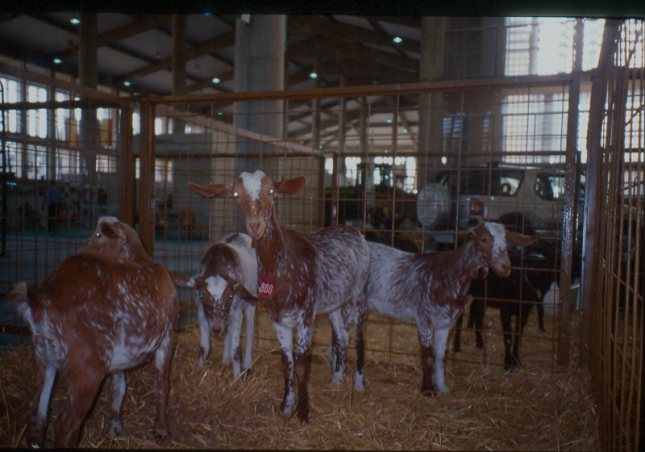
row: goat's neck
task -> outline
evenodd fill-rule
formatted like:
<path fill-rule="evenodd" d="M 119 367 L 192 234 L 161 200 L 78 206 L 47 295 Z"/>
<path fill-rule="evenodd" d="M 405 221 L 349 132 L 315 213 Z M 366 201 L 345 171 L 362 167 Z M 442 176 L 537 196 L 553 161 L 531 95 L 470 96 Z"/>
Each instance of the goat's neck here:
<path fill-rule="evenodd" d="M 455 250 L 456 256 L 457 268 L 461 269 L 463 281 L 463 283 L 468 283 L 477 277 L 480 268 L 486 265 L 480 253 L 474 246 L 474 241 L 468 241 Z"/>
<path fill-rule="evenodd" d="M 253 241 L 253 245 L 256 249 L 258 258 L 265 272 L 274 272 L 279 265 L 285 253 L 285 236 L 284 231 L 273 212 L 267 224 L 264 234 L 258 239 Z"/>

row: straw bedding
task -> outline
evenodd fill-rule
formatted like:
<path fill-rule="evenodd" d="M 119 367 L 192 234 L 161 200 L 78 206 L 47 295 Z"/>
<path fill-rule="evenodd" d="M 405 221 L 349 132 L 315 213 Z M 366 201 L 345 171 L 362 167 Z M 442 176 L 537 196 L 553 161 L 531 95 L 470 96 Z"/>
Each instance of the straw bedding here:
<path fill-rule="evenodd" d="M 126 438 L 106 437 L 108 405 L 104 386 L 81 434 L 80 447 L 121 448 L 323 449 L 544 450 L 599 450 L 594 405 L 588 393 L 589 377 L 575 366 L 560 370 L 550 368 L 552 346 L 536 340 L 525 340 L 522 345 L 523 369 L 508 374 L 499 366 L 485 363 L 481 351 L 474 349 L 473 332 L 465 332 L 463 356 L 478 356 L 479 362 L 449 359 L 446 366 L 446 382 L 452 389 L 449 395 L 423 397 L 419 391 L 421 377 L 416 333 L 413 325 L 389 323 L 372 319 L 366 331 L 369 348 L 396 352 L 367 352 L 366 392 L 353 391 L 353 354 L 351 350 L 346 382 L 340 386 L 330 386 L 331 372 L 327 356 L 329 329 L 325 316 L 317 317 L 310 374 L 310 397 L 312 411 L 308 425 L 279 414 L 279 405 L 283 392 L 283 381 L 278 347 L 263 309 L 258 309 L 257 332 L 253 370 L 234 380 L 230 367 L 220 365 L 222 341 L 219 337 L 204 368 L 197 365 L 198 329 L 196 324 L 176 332 L 168 411 L 171 440 L 157 442 L 150 436 L 155 413 L 153 388 L 154 366 L 150 364 L 126 374 L 128 389 L 123 409 L 123 422 L 130 435 Z M 0 448 L 27 446 L 25 439 L 26 416 L 33 389 L 30 348 L 22 347 L 0 358 Z M 58 414 L 66 390 L 59 381 L 51 403 L 50 420 Z M 494 337 L 487 337 L 487 354 L 492 357 L 504 351 Z M 498 311 L 489 310 L 486 321 L 493 325 Z M 546 354 L 543 362 L 535 358 Z M 542 349 L 532 350 L 533 343 Z M 51 428 L 46 445 L 50 445 Z"/>

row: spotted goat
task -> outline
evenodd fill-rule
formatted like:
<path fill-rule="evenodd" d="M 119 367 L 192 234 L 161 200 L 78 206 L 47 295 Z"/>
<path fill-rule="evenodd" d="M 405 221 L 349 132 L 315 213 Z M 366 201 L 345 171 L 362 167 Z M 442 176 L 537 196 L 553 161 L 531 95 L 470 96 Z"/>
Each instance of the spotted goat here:
<path fill-rule="evenodd" d="M 296 399 L 294 380 L 294 365 L 298 384 L 298 392 L 296 412 L 299 419 L 307 423 L 309 417 L 308 374 L 314 317 L 318 313 L 327 313 L 331 323 L 335 346 L 334 373 L 332 383 L 343 382 L 349 336 L 347 328 L 351 322 L 355 323 L 355 339 L 357 358 L 354 387 L 363 390 L 363 327 L 365 307 L 361 294 L 367 280 L 370 258 L 369 247 L 361 234 L 356 229 L 343 225 L 324 229 L 310 235 L 282 227 L 275 214 L 274 197 L 280 194 L 296 194 L 304 188 L 306 181 L 304 175 L 275 183 L 260 170 L 253 173 L 243 172 L 236 181 L 228 184 L 190 185 L 195 192 L 207 197 L 235 197 L 244 219 L 247 232 L 251 237 L 257 253 L 259 288 L 260 299 L 268 314 L 276 332 L 281 348 L 285 391 L 280 412 L 288 415 L 292 414 Z M 353 306 L 351 319 L 343 316 L 343 307 L 349 304 Z M 298 336 L 295 364 L 293 350 L 293 331 L 295 327 Z"/>
<path fill-rule="evenodd" d="M 156 370 L 156 416 L 153 433 L 160 438 L 168 437 L 169 433 L 166 417 L 173 328 L 179 313 L 178 299 L 171 278 L 163 265 L 154 262 L 144 249 L 136 233 L 132 228 L 113 217 L 102 217 L 92 235 L 76 254 L 67 257 L 57 265 L 36 290 L 29 290 L 25 282 L 20 283 L 8 297 L 29 325 L 33 350 L 35 390 L 28 422 L 28 445 L 41 448 L 46 440 L 48 406 L 57 372 L 67 382 L 67 396 L 63 407 L 55 421 L 53 443 L 55 447 L 73 447 L 77 445 L 80 432 L 105 377 L 111 375 L 110 390 L 111 396 L 110 433 L 126 436 L 121 417 L 121 409 L 126 391 L 126 381 L 124 372 L 154 359 Z"/>
<path fill-rule="evenodd" d="M 202 255 L 197 276 L 191 277 L 170 273 L 175 285 L 193 288 L 198 310 L 200 329 L 200 362 L 202 366 L 210 351 L 210 336 L 217 337 L 224 328 L 226 331 L 222 363 L 232 362 L 234 377 L 238 376 L 242 370 L 250 368 L 252 363 L 252 344 L 254 333 L 254 317 L 256 308 L 258 279 L 256 253 L 252 246 L 252 240 L 247 234 L 233 233 L 224 237 L 217 243 L 212 246 Z M 243 362 L 241 359 L 240 338 L 244 311 L 246 318 L 246 346 Z"/>
<path fill-rule="evenodd" d="M 463 243 L 456 249 L 447 251 L 411 254 L 382 244 L 369 242 L 371 254 L 370 272 L 365 294 L 368 310 L 381 315 L 405 321 L 416 321 L 421 351 L 421 362 L 423 373 L 421 390 L 425 395 L 434 392 L 448 393 L 449 389 L 445 382 L 444 369 L 444 360 L 448 335 L 458 316 L 464 312 L 471 281 L 491 269 L 500 277 L 509 277 L 511 266 L 507 251 L 507 242 L 525 246 L 537 240 L 536 236 L 527 236 L 505 229 L 502 224 L 482 222 L 465 233 Z"/>

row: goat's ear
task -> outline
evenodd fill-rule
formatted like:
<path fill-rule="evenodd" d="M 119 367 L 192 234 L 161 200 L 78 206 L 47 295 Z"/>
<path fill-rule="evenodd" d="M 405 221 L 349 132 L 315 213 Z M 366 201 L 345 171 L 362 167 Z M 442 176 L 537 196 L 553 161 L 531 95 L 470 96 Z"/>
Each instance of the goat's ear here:
<path fill-rule="evenodd" d="M 274 182 L 274 187 L 277 193 L 292 194 L 296 194 L 301 191 L 304 187 L 306 183 L 306 178 L 303 176 L 298 176 L 292 179 L 289 179 L 278 182 Z"/>
<path fill-rule="evenodd" d="M 506 230 L 506 239 L 508 244 L 520 245 L 521 246 L 528 246 L 534 243 L 538 240 L 539 236 L 535 235 L 529 236 L 518 233 L 510 230 Z"/>
<path fill-rule="evenodd" d="M 464 233 L 464 237 L 463 241 L 466 242 L 467 242 L 474 239 L 476 236 L 475 230 L 471 229 L 469 230 L 468 230 Z"/>
<path fill-rule="evenodd" d="M 233 286 L 233 290 L 235 294 L 245 301 L 252 304 L 256 303 L 260 299 L 256 295 L 252 294 L 244 285 L 237 283 Z"/>
<path fill-rule="evenodd" d="M 192 277 L 171 272 L 168 272 L 171 278 L 172 282 L 176 285 L 181 287 L 194 288 L 195 286 L 195 282 L 194 277 Z"/>
<path fill-rule="evenodd" d="M 231 197 L 233 194 L 233 183 L 225 184 L 221 184 L 199 185 L 189 182 L 189 187 L 194 191 L 202 196 L 210 198 L 222 198 Z"/>
<path fill-rule="evenodd" d="M 114 227 L 114 224 L 106 221 L 102 221 L 100 225 L 100 233 L 108 238 L 112 239 L 123 236 L 123 232 L 119 229 Z"/>

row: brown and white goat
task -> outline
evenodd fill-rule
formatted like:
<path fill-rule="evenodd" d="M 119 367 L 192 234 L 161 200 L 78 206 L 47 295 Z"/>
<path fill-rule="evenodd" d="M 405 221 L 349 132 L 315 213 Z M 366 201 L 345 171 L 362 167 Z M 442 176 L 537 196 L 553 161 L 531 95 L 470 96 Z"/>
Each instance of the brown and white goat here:
<path fill-rule="evenodd" d="M 200 329 L 200 364 L 204 364 L 210 349 L 210 336 L 217 337 L 225 327 L 226 333 L 222 363 L 232 362 L 234 377 L 238 376 L 243 368 L 250 368 L 252 361 L 252 344 L 254 332 L 254 317 L 256 308 L 258 279 L 256 253 L 252 246 L 252 240 L 247 234 L 233 233 L 224 237 L 217 243 L 212 246 L 202 255 L 197 275 L 193 277 L 184 276 L 171 273 L 172 281 L 179 286 L 193 288 L 198 310 Z M 240 337 L 244 310 L 246 317 L 246 345 L 244 359 L 241 361 Z"/>
<path fill-rule="evenodd" d="M 296 194 L 304 188 L 306 179 L 302 176 L 276 183 L 259 170 L 251 174 L 245 172 L 233 183 L 198 186 L 190 183 L 192 190 L 206 197 L 235 197 L 244 218 L 247 232 L 251 237 L 257 252 L 260 300 L 268 312 L 281 346 L 285 392 L 281 407 L 282 414 L 291 414 L 296 401 L 294 385 L 293 327 L 298 335 L 295 368 L 298 384 L 297 417 L 306 422 L 309 414 L 308 387 L 308 369 L 314 317 L 318 313 L 328 313 L 334 335 L 335 355 L 333 384 L 343 382 L 348 336 L 347 327 L 350 321 L 355 321 L 356 334 L 357 364 L 354 384 L 357 389 L 363 389 L 363 326 L 365 307 L 361 296 L 369 271 L 369 247 L 359 231 L 344 225 L 325 229 L 310 235 L 281 227 L 274 212 L 274 196 L 280 194 Z M 342 316 L 342 307 L 351 303 L 354 307 L 352 320 Z"/>
<path fill-rule="evenodd" d="M 28 446 L 42 447 L 46 438 L 48 405 L 57 372 L 67 381 L 67 397 L 63 408 L 54 423 L 54 447 L 73 447 L 77 445 L 82 425 L 92 406 L 104 377 L 111 375 L 111 409 L 110 432 L 122 436 L 126 435 L 121 418 L 121 408 L 126 392 L 125 371 L 146 363 L 154 357 L 157 371 L 156 384 L 156 417 L 153 430 L 158 437 L 166 437 L 169 433 L 166 418 L 172 333 L 179 311 L 178 299 L 171 278 L 163 265 L 154 262 L 144 249 L 136 233 L 132 228 L 113 217 L 102 217 L 92 235 L 76 254 L 67 257 L 57 265 L 36 290 L 28 290 L 24 282 L 20 283 L 8 297 L 30 326 L 33 351 L 35 391 L 29 418 Z"/>
<path fill-rule="evenodd" d="M 423 373 L 422 391 L 425 395 L 436 390 L 442 393 L 450 392 L 444 377 L 444 359 L 448 334 L 458 316 L 464 312 L 471 280 L 478 277 L 480 269 L 484 275 L 491 269 L 500 277 L 508 277 L 511 269 L 506 242 L 526 246 L 537 240 L 537 236 L 526 236 L 506 230 L 502 224 L 482 222 L 476 227 L 467 231 L 463 242 L 457 249 L 439 252 L 411 254 L 382 244 L 369 242 L 371 254 L 370 274 L 365 293 L 369 310 L 381 315 L 407 321 L 415 321 L 417 326 Z M 432 377 L 434 365 L 434 385 Z"/>

